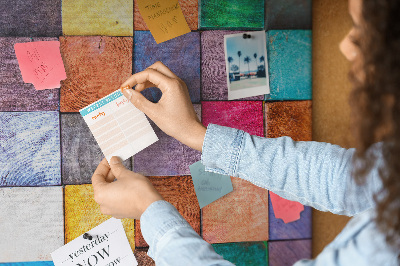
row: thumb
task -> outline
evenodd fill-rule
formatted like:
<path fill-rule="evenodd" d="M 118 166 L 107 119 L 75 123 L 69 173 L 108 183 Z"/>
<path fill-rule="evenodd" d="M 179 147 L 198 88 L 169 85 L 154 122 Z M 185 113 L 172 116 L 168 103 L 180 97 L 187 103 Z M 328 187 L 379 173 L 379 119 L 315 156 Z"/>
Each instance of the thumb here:
<path fill-rule="evenodd" d="M 112 172 L 117 179 L 121 177 L 122 177 L 123 172 L 124 172 L 127 170 L 123 164 L 122 165 L 122 160 L 118 157 L 117 156 L 113 156 L 110 160 L 110 167 Z"/>
<path fill-rule="evenodd" d="M 129 99 L 132 104 L 141 111 L 147 114 L 149 110 L 153 107 L 154 103 L 153 103 L 148 100 L 139 92 L 135 90 L 131 89 L 124 89 L 123 92 L 124 96 Z"/>

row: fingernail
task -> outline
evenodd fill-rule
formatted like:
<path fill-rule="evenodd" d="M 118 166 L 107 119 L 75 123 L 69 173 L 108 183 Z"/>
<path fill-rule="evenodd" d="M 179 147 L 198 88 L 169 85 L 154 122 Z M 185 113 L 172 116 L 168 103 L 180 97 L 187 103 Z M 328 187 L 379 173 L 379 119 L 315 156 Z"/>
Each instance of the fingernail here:
<path fill-rule="evenodd" d="M 131 88 L 129 87 L 131 86 L 127 85 L 123 87 L 121 87 L 121 92 L 125 92 L 123 91 Z"/>
<path fill-rule="evenodd" d="M 122 161 L 119 157 L 115 156 L 113 156 L 110 161 L 110 164 L 118 164 L 122 162 Z"/>

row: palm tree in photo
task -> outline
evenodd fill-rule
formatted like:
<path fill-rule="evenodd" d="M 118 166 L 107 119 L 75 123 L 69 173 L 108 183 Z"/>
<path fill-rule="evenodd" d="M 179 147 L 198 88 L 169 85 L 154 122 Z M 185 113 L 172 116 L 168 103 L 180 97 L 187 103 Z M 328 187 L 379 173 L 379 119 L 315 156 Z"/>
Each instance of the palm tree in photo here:
<path fill-rule="evenodd" d="M 242 54 L 241 51 L 239 51 L 237 52 L 239 59 L 239 80 L 240 78 L 240 73 L 241 75 L 240 71 L 241 73 L 240 66 L 240 58 Z"/>
<path fill-rule="evenodd" d="M 248 69 L 249 73 L 248 71 L 248 77 L 250 77 L 250 70 L 249 65 L 252 60 L 251 59 L 249 56 L 247 56 L 244 58 L 244 62 L 248 64 Z"/>
<path fill-rule="evenodd" d="M 264 71 L 265 69 L 265 60 L 264 56 L 261 56 L 260 59 L 259 57 L 260 63 L 264 62 Z"/>
<path fill-rule="evenodd" d="M 253 53 L 255 54 L 253 55 L 255 59 L 256 66 L 256 70 L 258 68 L 257 61 L 257 55 L 258 57 L 257 53 Z"/>
<path fill-rule="evenodd" d="M 228 68 L 230 70 L 231 69 L 231 63 L 233 61 L 233 58 L 230 56 L 228 57 L 229 68 Z M 230 71 L 229 72 L 230 72 Z"/>

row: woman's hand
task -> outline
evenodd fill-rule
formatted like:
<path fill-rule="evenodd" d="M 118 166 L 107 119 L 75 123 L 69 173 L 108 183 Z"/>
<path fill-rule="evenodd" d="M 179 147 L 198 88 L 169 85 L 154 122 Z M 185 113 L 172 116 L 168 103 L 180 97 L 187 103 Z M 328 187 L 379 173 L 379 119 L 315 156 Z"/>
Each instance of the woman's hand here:
<path fill-rule="evenodd" d="M 201 151 L 205 135 L 206 129 L 199 120 L 195 112 L 189 96 L 186 84 L 173 73 L 170 69 L 160 62 L 157 62 L 143 71 L 132 75 L 127 81 L 122 84 L 122 92 L 136 107 L 147 115 L 162 130 L 167 134 L 173 137 L 179 141 L 197 150 Z M 147 100 L 140 92 L 149 87 L 158 87 L 162 92 L 162 97 L 158 103 L 153 103 Z M 135 90 L 124 88 L 129 85 L 131 87 L 136 86 Z"/>
<path fill-rule="evenodd" d="M 145 210 L 154 202 L 159 200 L 163 200 L 163 198 L 153 186 L 149 180 L 144 176 L 133 172 L 125 168 L 121 160 L 117 157 L 112 157 L 109 165 L 106 159 L 103 159 L 92 176 L 92 183 L 94 191 L 94 200 L 100 205 L 100 209 L 103 214 L 110 215 L 116 218 L 126 218 L 139 219 Z"/>

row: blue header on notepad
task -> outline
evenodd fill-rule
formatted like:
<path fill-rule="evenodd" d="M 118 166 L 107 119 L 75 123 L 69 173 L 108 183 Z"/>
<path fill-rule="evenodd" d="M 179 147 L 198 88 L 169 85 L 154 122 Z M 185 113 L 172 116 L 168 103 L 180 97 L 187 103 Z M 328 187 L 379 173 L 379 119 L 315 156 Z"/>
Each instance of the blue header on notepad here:
<path fill-rule="evenodd" d="M 122 96 L 124 96 L 123 95 L 120 90 L 118 90 L 113 93 L 103 98 L 87 107 L 81 110 L 80 109 L 80 114 L 83 116 L 87 115 L 92 112 L 111 102 L 116 99 Z"/>

